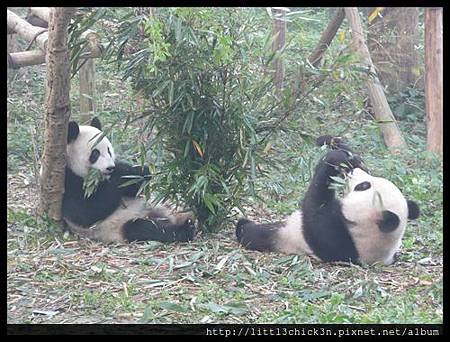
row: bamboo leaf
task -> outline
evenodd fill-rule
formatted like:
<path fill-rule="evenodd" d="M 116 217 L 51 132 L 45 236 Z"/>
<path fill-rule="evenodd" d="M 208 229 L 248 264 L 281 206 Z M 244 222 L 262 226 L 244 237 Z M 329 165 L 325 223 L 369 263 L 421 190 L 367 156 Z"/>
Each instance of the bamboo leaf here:
<path fill-rule="evenodd" d="M 204 157 L 203 151 L 200 145 L 194 140 L 192 140 L 192 143 L 198 154 L 203 158 L 203 155 Z"/>
<path fill-rule="evenodd" d="M 384 9 L 384 7 L 376 7 L 374 11 L 368 16 L 368 20 L 369 24 L 378 16 L 380 15 L 381 17 L 381 13 Z"/>

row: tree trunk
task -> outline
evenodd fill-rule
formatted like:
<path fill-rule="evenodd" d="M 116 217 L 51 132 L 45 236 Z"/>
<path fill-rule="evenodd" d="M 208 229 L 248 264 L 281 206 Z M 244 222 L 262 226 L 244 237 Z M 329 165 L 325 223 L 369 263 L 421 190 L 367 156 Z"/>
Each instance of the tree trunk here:
<path fill-rule="evenodd" d="M 418 30 L 419 18 L 419 11 L 417 7 L 394 7 L 390 8 L 386 8 L 381 12 L 383 17 L 378 17 L 369 23 L 368 38 L 368 45 L 373 61 L 376 66 L 381 82 L 394 92 L 403 91 L 405 88 L 416 85 L 418 80 L 423 76 L 420 72 L 419 55 L 415 48 L 419 41 L 419 34 Z M 377 8 L 373 8 L 372 13 Z"/>
<path fill-rule="evenodd" d="M 47 106 L 44 136 L 44 148 L 41 167 L 39 212 L 42 214 L 46 213 L 51 220 L 61 221 L 62 198 L 64 190 L 65 160 L 68 124 L 70 113 L 70 72 L 69 55 L 67 43 L 68 37 L 68 23 L 75 12 L 75 8 L 61 7 L 53 7 L 50 11 L 50 17 L 48 30 L 47 61 Z"/>
<path fill-rule="evenodd" d="M 274 24 L 274 34 L 275 38 L 272 44 L 272 51 L 275 53 L 283 49 L 285 45 L 286 25 L 285 16 L 285 9 L 279 8 L 274 8 L 275 17 Z M 275 85 L 277 89 L 283 89 L 284 71 L 284 66 L 282 58 L 278 56 L 274 60 L 275 77 L 274 78 Z"/>
<path fill-rule="evenodd" d="M 425 46 L 426 76 L 425 85 L 427 128 L 427 150 L 433 152 L 442 154 L 443 150 L 443 35 L 442 8 L 425 8 Z"/>
<path fill-rule="evenodd" d="M 364 35 L 358 11 L 356 7 L 345 7 L 345 13 L 350 25 L 352 31 L 353 49 L 360 55 L 362 64 L 367 67 L 368 71 L 367 82 L 369 96 L 374 112 L 376 120 L 379 122 L 380 128 L 386 145 L 389 149 L 391 153 L 398 153 L 400 148 L 406 146 L 405 142 L 398 127 L 385 96 L 383 88 L 379 80 L 364 38 Z"/>
<path fill-rule="evenodd" d="M 321 36 L 318 44 L 313 52 L 308 59 L 312 65 L 316 67 L 319 65 L 323 55 L 331 43 L 339 28 L 345 16 L 344 9 L 342 8 L 337 8 L 334 16 Z"/>
<path fill-rule="evenodd" d="M 399 67 L 399 78 L 403 87 L 408 86 L 413 86 L 418 78 L 420 77 L 419 66 L 419 56 L 415 48 L 419 41 L 418 24 L 419 26 L 419 11 L 417 7 L 404 7 L 399 14 L 396 27 L 398 36 L 397 44 L 395 45 L 397 48 L 397 54 L 400 56 L 398 65 Z"/>

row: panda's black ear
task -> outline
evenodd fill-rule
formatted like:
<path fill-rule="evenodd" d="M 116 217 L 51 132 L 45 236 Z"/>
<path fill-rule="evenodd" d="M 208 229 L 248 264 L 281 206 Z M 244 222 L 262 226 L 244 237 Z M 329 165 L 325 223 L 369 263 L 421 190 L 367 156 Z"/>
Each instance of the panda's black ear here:
<path fill-rule="evenodd" d="M 377 223 L 380 230 L 381 231 L 385 233 L 388 233 L 393 231 L 396 230 L 400 223 L 400 220 L 397 214 L 387 210 L 385 210 L 381 212 L 382 217 Z"/>
<path fill-rule="evenodd" d="M 69 143 L 73 141 L 78 137 L 79 133 L 79 128 L 78 124 L 74 121 L 70 121 L 68 126 L 68 130 L 67 143 Z"/>
<path fill-rule="evenodd" d="M 100 130 L 102 129 L 100 121 L 97 117 L 94 117 L 91 121 L 90 125 Z"/>
<path fill-rule="evenodd" d="M 420 211 L 419 207 L 416 202 L 415 202 L 411 200 L 407 200 L 408 210 L 408 219 L 417 219 L 420 215 Z"/>

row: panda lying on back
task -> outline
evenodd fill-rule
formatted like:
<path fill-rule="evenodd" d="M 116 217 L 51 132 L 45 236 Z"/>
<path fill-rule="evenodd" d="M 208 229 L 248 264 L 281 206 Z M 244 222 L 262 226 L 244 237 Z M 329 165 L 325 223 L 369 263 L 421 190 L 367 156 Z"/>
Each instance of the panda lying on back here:
<path fill-rule="evenodd" d="M 126 186 L 120 186 L 130 180 L 122 177 L 131 175 L 140 176 L 149 175 L 148 168 L 133 167 L 123 162 L 116 161 L 113 148 L 109 140 L 105 136 L 97 143 L 98 139 L 102 133 L 100 121 L 95 117 L 89 126 L 80 126 L 75 122 L 69 122 L 67 146 L 67 163 L 65 175 L 65 189 L 62 208 L 63 216 L 70 230 L 81 236 L 105 242 L 124 242 L 154 240 L 163 242 L 182 241 L 189 241 L 193 239 L 195 228 L 190 213 L 171 215 L 168 209 L 161 207 L 147 207 L 145 199 L 135 197 L 143 181 Z M 98 169 L 103 175 L 105 179 L 99 183 L 94 193 L 86 198 L 83 187 L 84 179 L 87 175 L 90 168 Z"/>
<path fill-rule="evenodd" d="M 318 145 L 326 144 L 333 148 L 318 165 L 302 204 L 302 208 L 290 215 L 285 223 L 256 224 L 246 219 L 240 219 L 237 224 L 236 233 L 238 241 L 248 249 L 263 251 L 273 251 L 296 254 L 308 254 L 326 262 L 337 261 L 370 264 L 377 262 L 388 264 L 394 263 L 394 256 L 400 246 L 402 237 L 406 227 L 407 219 L 416 219 L 419 215 L 419 209 L 416 203 L 406 199 L 395 185 L 386 179 L 372 176 L 365 171 L 360 158 L 352 153 L 351 149 L 338 138 L 323 136 L 317 140 Z M 348 178 L 347 189 L 342 199 L 336 199 L 334 189 L 330 188 L 331 177 L 343 175 Z"/>

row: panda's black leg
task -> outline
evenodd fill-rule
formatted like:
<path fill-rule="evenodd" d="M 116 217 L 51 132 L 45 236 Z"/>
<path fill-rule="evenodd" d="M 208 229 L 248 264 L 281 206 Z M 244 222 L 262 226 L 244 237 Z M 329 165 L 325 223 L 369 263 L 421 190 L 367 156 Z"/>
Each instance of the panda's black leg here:
<path fill-rule="evenodd" d="M 279 228 L 281 228 L 283 224 L 282 223 L 262 224 L 257 224 L 247 219 L 242 219 L 238 220 L 236 227 L 236 235 L 237 239 L 241 245 L 248 249 L 252 250 L 263 251 L 274 251 L 274 244 L 276 240 L 275 238 L 278 232 Z"/>
<path fill-rule="evenodd" d="M 123 234 L 125 239 L 130 242 L 135 241 L 150 241 L 148 240 L 163 242 L 173 242 L 177 241 L 182 242 L 190 241 L 194 239 L 195 231 L 195 226 L 192 220 L 188 218 L 183 224 L 172 224 L 165 220 L 136 219 L 128 221 L 123 227 Z"/>

